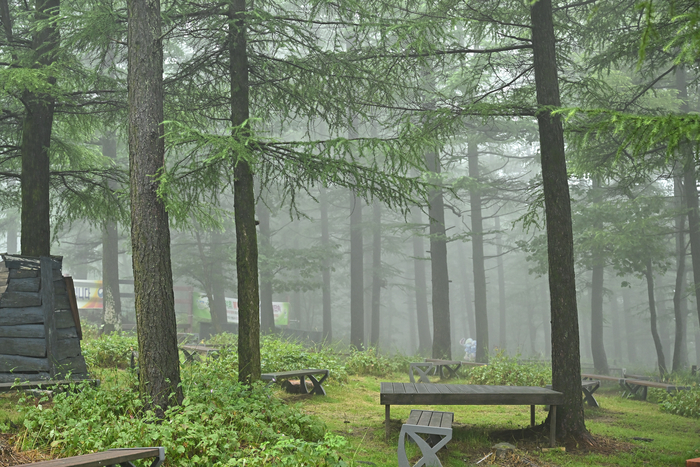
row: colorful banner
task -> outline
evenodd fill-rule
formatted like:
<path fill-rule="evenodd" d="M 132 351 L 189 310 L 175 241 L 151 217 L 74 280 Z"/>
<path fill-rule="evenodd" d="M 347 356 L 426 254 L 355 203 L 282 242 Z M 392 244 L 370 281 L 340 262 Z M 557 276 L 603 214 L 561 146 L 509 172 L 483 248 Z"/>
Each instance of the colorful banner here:
<path fill-rule="evenodd" d="M 103 309 L 103 294 L 102 281 L 86 280 L 74 280 L 74 285 L 77 304 L 79 309 Z"/>
<path fill-rule="evenodd" d="M 210 319 L 210 313 L 206 294 L 200 293 L 193 293 L 193 314 L 201 318 Z M 274 323 L 279 326 L 288 326 L 290 302 L 273 302 Z M 225 299 L 227 312 L 227 321 L 230 323 L 238 323 L 238 299 L 226 297 Z"/>

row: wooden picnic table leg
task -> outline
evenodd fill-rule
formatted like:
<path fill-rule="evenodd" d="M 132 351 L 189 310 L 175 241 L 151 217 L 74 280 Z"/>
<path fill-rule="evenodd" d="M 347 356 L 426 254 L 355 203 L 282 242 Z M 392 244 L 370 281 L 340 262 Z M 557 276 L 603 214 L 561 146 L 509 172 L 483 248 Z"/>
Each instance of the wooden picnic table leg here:
<path fill-rule="evenodd" d="M 388 404 L 386 405 L 385 406 L 385 439 L 388 443 L 389 440 L 390 434 L 390 405 Z"/>
<path fill-rule="evenodd" d="M 582 387 L 582 391 L 584 395 L 585 401 L 586 402 L 587 402 L 589 406 L 597 408 L 599 407 L 599 405 L 593 394 L 597 389 L 598 389 L 599 385 L 594 385 L 590 390 L 585 387 Z"/>
<path fill-rule="evenodd" d="M 303 394 L 307 394 L 309 393 L 306 387 L 305 381 L 305 377 L 306 376 L 302 375 L 300 377 L 300 393 Z M 309 377 L 311 378 L 310 374 Z"/>
<path fill-rule="evenodd" d="M 322 386 L 323 381 L 327 378 L 328 374 L 326 374 L 320 379 L 322 380 L 318 380 L 312 375 L 308 375 L 309 379 L 313 384 L 314 388 L 311 392 L 312 394 L 323 395 L 325 396 L 326 394 L 325 390 Z M 303 379 L 304 377 L 302 375 L 302 385 L 303 383 Z"/>
<path fill-rule="evenodd" d="M 535 405 L 531 405 L 531 415 L 531 427 L 534 427 L 535 425 Z"/>
<path fill-rule="evenodd" d="M 556 418 L 557 406 L 552 404 L 550 412 L 551 416 L 550 423 L 551 423 L 550 428 L 550 447 L 555 447 L 556 439 Z"/>

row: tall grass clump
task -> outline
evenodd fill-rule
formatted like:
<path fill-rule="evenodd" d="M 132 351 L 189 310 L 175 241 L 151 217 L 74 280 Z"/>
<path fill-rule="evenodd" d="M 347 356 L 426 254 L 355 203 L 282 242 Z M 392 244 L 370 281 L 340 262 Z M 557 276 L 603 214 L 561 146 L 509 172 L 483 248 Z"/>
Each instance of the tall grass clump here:
<path fill-rule="evenodd" d="M 24 428 L 20 438 L 24 449 L 50 447 L 54 455 L 63 457 L 120 447 L 149 446 L 162 446 L 166 448 L 166 466 L 244 466 L 281 465 L 336 466 L 345 465 L 337 451 L 345 444 L 344 438 L 327 432 L 322 422 L 277 399 L 260 383 L 251 387 L 240 384 L 223 365 L 193 365 L 190 370 L 183 372 L 183 388 L 186 396 L 182 405 L 169 408 L 161 421 L 153 412 L 143 410 L 143 401 L 139 399 L 135 377 L 131 384 L 96 387 L 81 386 L 68 393 L 56 394 L 50 404 L 47 399 L 37 403 L 33 399 L 23 401 Z"/>
<path fill-rule="evenodd" d="M 654 399 L 658 400 L 661 410 L 673 414 L 693 418 L 700 418 L 700 387 L 694 386 L 687 390 L 674 391 L 670 393 L 659 389 L 653 391 Z M 650 388 L 649 395 L 652 396 L 652 391 Z"/>
<path fill-rule="evenodd" d="M 85 359 L 88 369 L 97 368 L 119 368 L 123 369 L 128 367 L 130 362 L 131 351 L 138 349 L 138 344 L 136 335 L 132 333 L 118 332 L 107 335 L 103 334 L 98 337 L 84 339 L 81 343 L 81 352 Z"/>
<path fill-rule="evenodd" d="M 260 341 L 261 369 L 263 373 L 317 368 L 329 370 L 329 383 L 346 383 L 349 377 L 344 364 L 337 354 L 331 348 L 320 346 L 309 346 L 297 340 L 273 334 L 262 336 Z M 221 347 L 218 364 L 229 367 L 238 368 L 237 351 L 237 335 L 225 333 L 214 336 L 207 343 Z"/>
<path fill-rule="evenodd" d="M 489 364 L 484 366 L 470 368 L 466 378 L 469 384 L 490 385 L 540 386 L 542 387 L 551 384 L 551 368 L 548 364 L 535 362 L 529 363 L 519 364 L 516 357 L 511 357 L 501 352 L 489 357 Z"/>
<path fill-rule="evenodd" d="M 407 372 L 411 359 L 403 354 L 399 354 L 387 356 L 378 353 L 376 348 L 371 347 L 365 350 L 352 349 L 350 354 L 345 361 L 345 367 L 349 374 L 379 376 L 385 376 L 392 373 L 401 372 Z"/>

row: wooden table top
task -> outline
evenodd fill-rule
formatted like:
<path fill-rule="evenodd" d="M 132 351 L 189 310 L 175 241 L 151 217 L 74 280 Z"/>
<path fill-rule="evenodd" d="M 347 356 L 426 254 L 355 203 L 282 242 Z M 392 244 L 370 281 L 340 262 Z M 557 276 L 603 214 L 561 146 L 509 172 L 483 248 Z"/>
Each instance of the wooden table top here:
<path fill-rule="evenodd" d="M 522 386 L 469 385 L 457 384 L 409 383 L 381 382 L 380 397 L 380 405 L 417 405 L 421 404 L 430 405 L 561 405 L 563 401 L 563 393 L 542 387 Z"/>

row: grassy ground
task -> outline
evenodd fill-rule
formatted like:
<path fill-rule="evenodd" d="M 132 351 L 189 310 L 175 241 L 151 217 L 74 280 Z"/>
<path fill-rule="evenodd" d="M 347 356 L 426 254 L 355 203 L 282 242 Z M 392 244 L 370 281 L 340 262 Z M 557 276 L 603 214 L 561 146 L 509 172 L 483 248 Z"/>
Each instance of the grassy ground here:
<path fill-rule="evenodd" d="M 454 412 L 453 438 L 439 455 L 444 467 L 473 465 L 489 453 L 493 444 L 504 441 L 513 444 L 518 448 L 518 453 L 538 465 L 573 466 L 684 466 L 687 458 L 700 457 L 700 424 L 698 420 L 662 413 L 656 403 L 624 398 L 616 386 L 604 386 L 595 394 L 601 408 L 585 407 L 586 425 L 597 441 L 598 447 L 590 449 L 568 445 L 566 452 L 541 450 L 549 445 L 545 434 L 521 437 L 517 431 L 530 425 L 530 411 L 528 406 L 438 406 L 421 408 Z M 279 391 L 278 396 L 325 421 L 329 430 L 345 436 L 350 441 L 344 457 L 354 465 L 396 465 L 398 437 L 401 425 L 407 418 L 412 406 L 391 406 L 391 438 L 388 443 L 384 439 L 384 407 L 379 404 L 380 381 L 405 381 L 407 375 L 397 374 L 390 377 L 370 377 L 352 376 L 349 384 L 327 386 L 327 397 L 292 395 Z M 536 422 L 542 423 L 548 414 L 542 406 L 536 409 Z M 412 445 L 409 452 L 410 459 L 417 462 L 420 452 Z M 500 461 L 502 465 L 528 465 L 524 463 Z M 488 464 L 493 456 L 479 465 Z"/>

